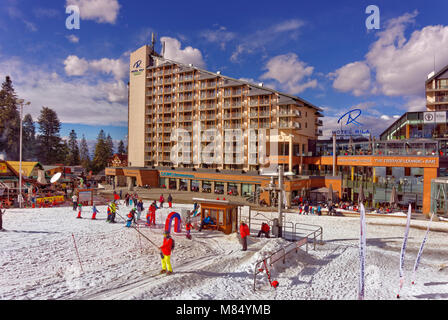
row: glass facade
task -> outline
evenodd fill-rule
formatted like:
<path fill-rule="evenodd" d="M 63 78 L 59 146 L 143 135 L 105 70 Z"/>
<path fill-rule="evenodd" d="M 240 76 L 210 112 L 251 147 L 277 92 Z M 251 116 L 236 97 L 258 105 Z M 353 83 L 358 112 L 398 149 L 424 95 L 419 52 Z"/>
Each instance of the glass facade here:
<path fill-rule="evenodd" d="M 407 112 L 380 135 L 380 140 L 409 139 L 416 139 L 420 138 L 439 139 L 448 138 L 448 132 L 447 111 L 442 111 L 440 112 Z"/>

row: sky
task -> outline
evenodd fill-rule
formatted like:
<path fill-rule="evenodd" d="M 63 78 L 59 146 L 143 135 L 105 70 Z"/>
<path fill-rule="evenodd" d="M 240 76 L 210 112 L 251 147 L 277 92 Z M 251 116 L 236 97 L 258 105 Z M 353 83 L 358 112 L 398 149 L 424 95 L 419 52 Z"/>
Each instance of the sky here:
<path fill-rule="evenodd" d="M 335 1 L 325 0 L 303 1 L 191 1 L 75 0 L 46 1 L 42 0 L 0 0 L 0 81 L 10 74 L 18 96 L 32 103 L 25 110 L 36 120 L 42 105 L 56 110 L 62 123 L 61 136 L 65 137 L 73 128 L 80 138 L 84 133 L 88 141 L 94 141 L 101 128 L 116 141 L 127 139 L 127 83 L 129 79 L 129 57 L 131 52 L 150 42 L 152 32 L 156 33 L 158 41 L 156 48 L 160 52 L 162 40 L 166 43 L 165 57 L 214 71 L 220 71 L 223 75 L 264 85 L 302 98 L 323 109 L 324 137 L 336 128 L 339 117 L 353 109 L 362 109 L 362 114 L 357 120 L 363 127 L 378 135 L 399 116 L 406 112 L 425 109 L 424 83 L 429 73 L 448 65 L 448 23 L 446 19 L 448 4 L 447 0 L 421 1 L 362 1 L 356 0 Z M 80 29 L 68 29 L 66 22 L 72 12 L 66 13 L 66 8 L 75 5 L 80 9 Z M 373 13 L 365 9 L 372 4 L 379 8 L 379 29 L 367 29 L 366 21 Z"/>

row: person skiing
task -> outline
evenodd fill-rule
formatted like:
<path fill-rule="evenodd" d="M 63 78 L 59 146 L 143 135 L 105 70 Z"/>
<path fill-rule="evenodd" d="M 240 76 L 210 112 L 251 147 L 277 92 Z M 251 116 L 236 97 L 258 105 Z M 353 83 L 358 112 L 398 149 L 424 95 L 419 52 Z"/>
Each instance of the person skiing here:
<path fill-rule="evenodd" d="M 153 202 L 148 210 L 147 217 L 147 224 L 149 227 L 152 223 L 155 227 L 156 224 L 155 221 L 155 217 L 156 207 Z"/>
<path fill-rule="evenodd" d="M 168 198 L 167 201 L 168 199 L 169 208 L 172 208 L 172 202 L 173 198 L 172 198 L 171 194 L 169 194 Z"/>
<path fill-rule="evenodd" d="M 115 220 L 115 218 L 117 207 L 115 203 L 116 202 L 111 202 L 110 207 L 111 212 L 111 216 L 109 222 L 112 223 L 116 223 Z"/>
<path fill-rule="evenodd" d="M 168 275 L 172 274 L 173 271 L 171 266 L 170 257 L 175 245 L 174 241 L 171 237 L 169 231 L 165 231 L 164 233 L 164 237 L 162 246 L 160 247 L 161 253 L 161 257 L 162 267 L 161 274 L 165 273 Z"/>
<path fill-rule="evenodd" d="M 99 212 L 96 207 L 94 203 L 93 205 L 92 210 L 93 211 L 92 214 L 92 218 L 90 219 L 95 220 L 96 220 L 96 214 Z"/>
<path fill-rule="evenodd" d="M 190 231 L 191 232 L 192 225 L 190 219 L 187 219 L 185 227 L 186 229 L 186 238 L 190 240 L 192 239 L 191 235 Z"/>
<path fill-rule="evenodd" d="M 269 234 L 270 230 L 270 228 L 268 224 L 264 222 L 263 221 L 261 228 L 261 229 L 258 234 L 257 237 L 259 237 L 263 234 L 264 234 L 266 238 L 270 238 Z"/>
<path fill-rule="evenodd" d="M 0 209 L 0 231 L 3 231 L 3 227 L 2 226 L 3 222 L 2 218 L 3 220 L 2 216 L 6 213 L 6 210 L 2 210 L 3 206 L 1 204 Z"/>
<path fill-rule="evenodd" d="M 245 221 L 241 221 L 240 224 L 240 234 L 242 241 L 242 251 L 246 251 L 247 249 L 247 236 L 251 235 L 250 234 L 250 231 L 248 225 L 243 222 Z"/>
<path fill-rule="evenodd" d="M 78 204 L 78 214 L 77 218 L 80 219 L 82 218 L 81 214 L 82 216 L 82 204 L 80 204 L 82 203 Z"/>
<path fill-rule="evenodd" d="M 110 222 L 111 218 L 111 213 L 112 215 L 111 210 L 109 205 L 107 208 L 107 217 L 106 222 Z"/>
<path fill-rule="evenodd" d="M 136 209 L 135 208 L 131 209 L 131 210 L 127 216 L 126 227 L 130 228 L 133 221 L 135 222 L 135 213 Z"/>
<path fill-rule="evenodd" d="M 125 198 L 125 205 L 128 206 L 129 206 L 129 202 L 130 198 L 128 193 L 126 193 Z"/>
<path fill-rule="evenodd" d="M 78 206 L 78 198 L 76 194 L 75 193 L 72 197 L 73 207 L 73 211 L 77 211 L 76 210 Z"/>
<path fill-rule="evenodd" d="M 141 213 L 144 211 L 143 201 L 140 199 L 137 205 L 137 219 L 136 219 L 137 221 L 140 220 Z"/>
<path fill-rule="evenodd" d="M 164 198 L 163 194 L 162 194 L 159 199 L 160 204 L 160 208 L 163 208 Z"/>

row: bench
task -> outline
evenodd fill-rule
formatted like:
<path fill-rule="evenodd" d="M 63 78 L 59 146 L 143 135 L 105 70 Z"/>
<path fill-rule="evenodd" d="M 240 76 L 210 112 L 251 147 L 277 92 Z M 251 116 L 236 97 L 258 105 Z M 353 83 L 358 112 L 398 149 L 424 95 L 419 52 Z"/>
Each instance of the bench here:
<path fill-rule="evenodd" d="M 205 225 L 201 228 L 204 229 L 209 229 L 216 230 L 218 229 L 218 225 L 214 224 L 206 224 L 208 225 Z"/>

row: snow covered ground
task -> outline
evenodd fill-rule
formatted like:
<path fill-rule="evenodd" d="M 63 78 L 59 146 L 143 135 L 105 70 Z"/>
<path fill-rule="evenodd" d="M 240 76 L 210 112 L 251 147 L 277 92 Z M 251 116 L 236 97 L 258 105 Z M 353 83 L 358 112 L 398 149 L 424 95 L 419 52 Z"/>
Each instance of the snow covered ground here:
<path fill-rule="evenodd" d="M 359 264 L 358 252 L 359 230 L 359 217 L 305 216 L 287 213 L 286 220 L 322 226 L 324 244 L 319 244 L 315 251 L 310 244 L 308 252 L 301 250 L 288 256 L 285 264 L 281 264 L 272 271 L 272 278 L 280 283 L 277 289 L 269 288 L 264 273 L 257 276 L 257 291 L 253 291 L 254 262 L 290 243 L 281 239 L 250 238 L 248 251 L 243 252 L 236 234 L 226 235 L 216 231 L 205 230 L 192 232 L 193 240 L 186 239 L 185 234 L 173 234 L 176 244 L 172 259 L 174 274 L 169 276 L 158 275 L 161 268 L 158 250 L 134 230 L 123 227 L 124 223 L 118 215 L 116 224 L 105 223 L 106 213 L 105 207 L 97 207 L 100 211 L 95 222 L 90 219 L 92 207 L 85 207 L 83 215 L 84 219 L 76 219 L 77 213 L 68 208 L 22 209 L 10 209 L 4 216 L 4 232 L 0 232 L 0 299 L 173 299 L 247 300 L 252 299 L 282 300 L 297 299 L 357 299 Z M 405 260 L 406 283 L 401 291 L 401 299 L 448 299 L 448 293 L 448 238 L 448 224 L 444 222 L 433 222 L 416 278 L 416 285 L 411 285 L 412 271 L 417 253 L 426 230 L 427 221 L 412 220 Z M 390 217 L 367 217 L 366 294 L 366 298 L 375 300 L 396 299 L 399 283 L 399 259 L 406 219 Z M 162 209 L 157 211 L 158 228 L 140 227 L 141 232 L 155 243 L 161 246 L 164 217 L 172 210 Z M 175 205 L 174 210 L 179 211 L 192 205 Z M 74 240 L 79 251 L 82 270 L 75 251 Z M 121 207 L 118 214 L 125 216 L 129 209 Z"/>

